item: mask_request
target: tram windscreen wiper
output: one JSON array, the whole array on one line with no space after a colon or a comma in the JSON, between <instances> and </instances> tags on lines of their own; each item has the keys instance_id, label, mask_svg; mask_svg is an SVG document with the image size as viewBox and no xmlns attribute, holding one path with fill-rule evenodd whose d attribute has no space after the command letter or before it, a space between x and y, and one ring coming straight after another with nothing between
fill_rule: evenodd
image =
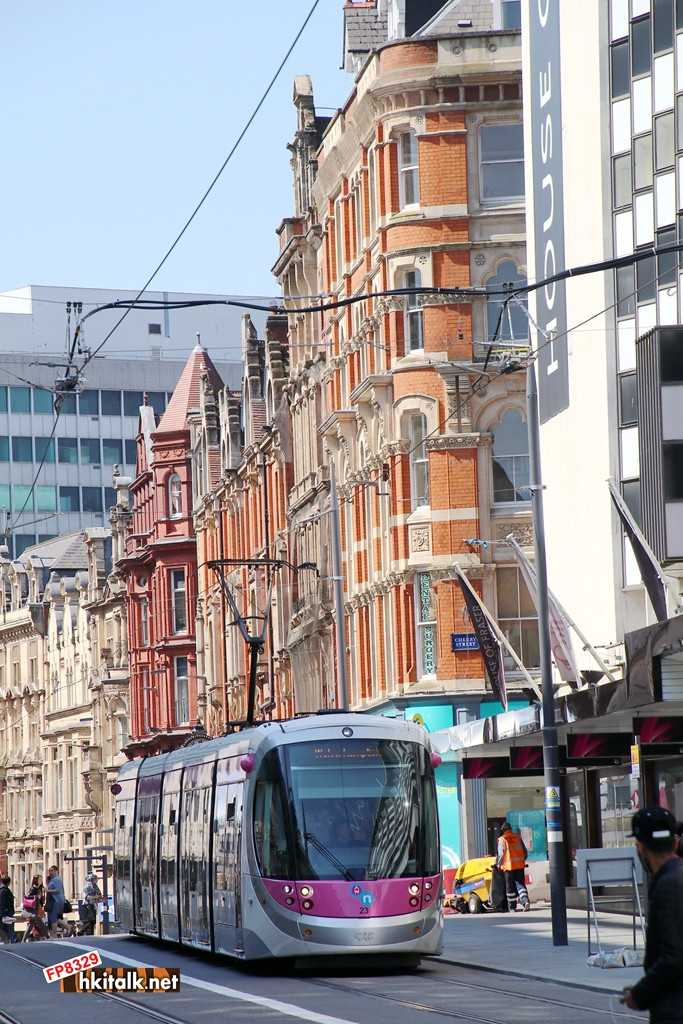
<instances>
[{"instance_id":1,"label":"tram windscreen wiper","mask_svg":"<svg viewBox=\"0 0 683 1024\"><path fill-rule=\"evenodd\" d=\"M355 881L354 876L344 864L329 850L324 846L312 832L304 832L304 839L332 864L347 881Z\"/></svg>"}]
</instances>

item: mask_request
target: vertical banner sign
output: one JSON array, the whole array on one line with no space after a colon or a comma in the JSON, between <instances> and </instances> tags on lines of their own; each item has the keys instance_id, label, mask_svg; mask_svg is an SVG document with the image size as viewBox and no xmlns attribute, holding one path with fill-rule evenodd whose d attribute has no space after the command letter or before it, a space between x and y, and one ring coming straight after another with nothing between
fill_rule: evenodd
<instances>
[{"instance_id":1,"label":"vertical banner sign","mask_svg":"<svg viewBox=\"0 0 683 1024\"><path fill-rule=\"evenodd\" d=\"M559 0L529 0L529 33L532 159L535 260L534 272L537 281L543 280L565 269L563 173L561 99ZM539 416L542 424L569 406L567 327L565 281L546 284L535 292L537 321L544 334L538 334L539 398Z\"/></svg>"},{"instance_id":2,"label":"vertical banner sign","mask_svg":"<svg viewBox=\"0 0 683 1024\"><path fill-rule=\"evenodd\" d=\"M459 578L462 593L479 645L493 691L503 707L507 711L507 699L504 666L500 642L493 632L483 607L463 579Z\"/></svg>"},{"instance_id":3,"label":"vertical banner sign","mask_svg":"<svg viewBox=\"0 0 683 1024\"><path fill-rule=\"evenodd\" d=\"M436 615L434 605L430 574L421 572L419 581L420 591L420 622L426 624L422 626L423 656L423 667L426 675L434 674L436 670L436 658L435 621Z\"/></svg>"}]
</instances>

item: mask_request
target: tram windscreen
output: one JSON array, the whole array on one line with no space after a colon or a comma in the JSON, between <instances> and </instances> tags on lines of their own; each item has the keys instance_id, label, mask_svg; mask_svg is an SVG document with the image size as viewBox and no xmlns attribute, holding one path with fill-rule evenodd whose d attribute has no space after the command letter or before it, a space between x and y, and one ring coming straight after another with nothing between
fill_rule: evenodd
<instances>
[{"instance_id":1,"label":"tram windscreen","mask_svg":"<svg viewBox=\"0 0 683 1024\"><path fill-rule=\"evenodd\" d=\"M419 876L438 873L438 846L433 774L423 747L402 740L354 739L301 743L271 750L259 769L254 808L256 849L260 867L265 877L300 878L349 881Z\"/></svg>"}]
</instances>

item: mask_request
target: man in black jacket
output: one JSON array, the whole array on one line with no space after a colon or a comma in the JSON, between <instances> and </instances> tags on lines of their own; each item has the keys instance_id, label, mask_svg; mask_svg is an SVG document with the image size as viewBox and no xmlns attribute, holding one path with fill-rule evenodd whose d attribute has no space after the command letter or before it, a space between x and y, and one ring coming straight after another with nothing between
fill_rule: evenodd
<instances>
[{"instance_id":1,"label":"man in black jacket","mask_svg":"<svg viewBox=\"0 0 683 1024\"><path fill-rule=\"evenodd\" d=\"M649 887L649 903L644 964L645 974L633 987L624 988L620 1001L635 1011L649 1010L651 1024L683 1024L683 861L677 856L675 834L676 822L672 814L664 808L653 806L637 812L632 818L632 833L635 838L639 856L645 868L652 876Z\"/></svg>"},{"instance_id":2,"label":"man in black jacket","mask_svg":"<svg viewBox=\"0 0 683 1024\"><path fill-rule=\"evenodd\" d=\"M10 885L11 881L9 875L3 875L0 879L0 941L4 941L15 942L15 937L14 924L15 902L14 896L11 890Z\"/></svg>"}]
</instances>

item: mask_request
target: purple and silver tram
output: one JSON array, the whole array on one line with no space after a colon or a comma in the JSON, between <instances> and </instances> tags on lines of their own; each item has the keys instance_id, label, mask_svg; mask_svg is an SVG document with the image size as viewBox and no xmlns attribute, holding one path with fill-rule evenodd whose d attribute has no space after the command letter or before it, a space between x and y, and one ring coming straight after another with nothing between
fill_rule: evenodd
<instances>
[{"instance_id":1,"label":"purple and silver tram","mask_svg":"<svg viewBox=\"0 0 683 1024\"><path fill-rule=\"evenodd\" d=\"M114 838L116 911L124 930L248 960L282 956L303 960L320 955L389 954L414 963L423 955L440 953L443 921L438 826L433 765L439 756L431 754L427 734L418 724L379 717L338 713L263 724L252 729L123 765L118 776Z\"/></svg>"}]
</instances>

